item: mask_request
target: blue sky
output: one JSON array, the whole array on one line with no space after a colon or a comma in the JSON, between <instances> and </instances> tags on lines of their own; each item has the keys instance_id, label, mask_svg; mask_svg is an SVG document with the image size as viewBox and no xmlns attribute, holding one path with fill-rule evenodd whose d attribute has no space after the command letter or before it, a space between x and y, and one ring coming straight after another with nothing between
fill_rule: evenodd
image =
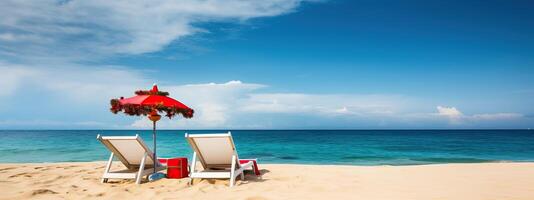
<instances>
[{"instance_id":1,"label":"blue sky","mask_svg":"<svg viewBox=\"0 0 534 200\"><path fill-rule=\"evenodd\" d=\"M233 1L122 1L0 1L0 88L0 129L136 129L150 127L147 119L111 114L108 110L109 98L131 96L136 89L149 87L155 82L174 97L195 109L197 115L192 119L163 120L160 127L171 129L264 129L353 128L357 129L456 128L534 128L534 22L534 3L527 1L306 1L297 0Z\"/></svg>"}]
</instances>

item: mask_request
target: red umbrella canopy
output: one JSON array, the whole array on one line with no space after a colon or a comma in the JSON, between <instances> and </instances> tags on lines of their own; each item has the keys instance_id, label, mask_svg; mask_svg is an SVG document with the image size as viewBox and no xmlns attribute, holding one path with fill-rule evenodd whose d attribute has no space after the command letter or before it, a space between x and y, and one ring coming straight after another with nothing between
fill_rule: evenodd
<instances>
[{"instance_id":1,"label":"red umbrella canopy","mask_svg":"<svg viewBox=\"0 0 534 200\"><path fill-rule=\"evenodd\" d=\"M111 103L111 111L115 114L121 111L129 115L134 115L138 116L143 115L149 115L152 111L156 110L160 112L165 112L167 117L171 118L177 114L181 114L184 118L192 118L195 111L182 103L172 98L168 97L169 93L167 92L159 91L157 85L154 85L152 90L140 90L135 92L136 96L128 98L112 99L110 103Z\"/></svg>"}]
</instances>

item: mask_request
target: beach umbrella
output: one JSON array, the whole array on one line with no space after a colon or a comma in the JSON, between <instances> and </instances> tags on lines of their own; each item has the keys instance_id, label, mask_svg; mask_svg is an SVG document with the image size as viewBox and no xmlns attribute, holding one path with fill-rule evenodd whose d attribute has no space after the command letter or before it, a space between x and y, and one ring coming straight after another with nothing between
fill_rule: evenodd
<instances>
[{"instance_id":1,"label":"beach umbrella","mask_svg":"<svg viewBox=\"0 0 534 200\"><path fill-rule=\"evenodd\" d=\"M127 115L136 116L147 116L153 123L153 135L154 159L157 159L156 154L156 122L162 117L157 113L162 112L170 119L176 115L180 114L185 118L192 118L193 116L194 110L180 102L170 97L168 92L159 91L157 85L154 83L152 90L139 90L134 93L137 95L129 98L120 97L119 99L112 99L110 103L111 107L110 109L112 113L116 114L121 111ZM156 173L156 169L154 166L154 173Z\"/></svg>"}]
</instances>

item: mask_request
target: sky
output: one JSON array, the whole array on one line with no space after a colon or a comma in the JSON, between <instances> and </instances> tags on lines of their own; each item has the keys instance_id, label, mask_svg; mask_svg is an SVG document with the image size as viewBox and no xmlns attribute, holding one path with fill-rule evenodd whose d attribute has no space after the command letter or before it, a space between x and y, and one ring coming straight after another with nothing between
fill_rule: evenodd
<instances>
[{"instance_id":1,"label":"sky","mask_svg":"<svg viewBox=\"0 0 534 200\"><path fill-rule=\"evenodd\" d=\"M534 1L504 1L352 0L182 0L178 1L156 0L148 1L2 0L0 7L0 129L145 129L152 126L146 118L111 114L108 103L112 98L133 96L136 89L150 89L153 83L196 111L192 119L177 118L160 120L161 129L485 129L534 128Z\"/></svg>"}]
</instances>

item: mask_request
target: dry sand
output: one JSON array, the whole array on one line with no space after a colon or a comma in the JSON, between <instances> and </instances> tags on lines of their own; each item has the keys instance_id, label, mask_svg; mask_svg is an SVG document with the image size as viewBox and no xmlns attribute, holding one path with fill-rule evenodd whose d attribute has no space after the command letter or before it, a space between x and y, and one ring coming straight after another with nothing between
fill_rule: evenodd
<instances>
[{"instance_id":1,"label":"dry sand","mask_svg":"<svg viewBox=\"0 0 534 200\"><path fill-rule=\"evenodd\" d=\"M102 161L81 163L21 164L0 164L0 199L163 199L313 199L363 199L367 200L380 199L386 200L403 199L445 199L450 200L454 199L477 200L501 199L512 200L519 199L534 200L534 163L499 163L424 165L414 166L330 166L308 165L285 165L279 164L261 165L263 176L260 180L249 173L244 181L238 181L237 186L231 188L227 187L229 181L198 181L192 186L187 185L188 179L167 179L135 185L132 181L113 180L106 184L101 184L99 178L105 165Z\"/></svg>"}]
</instances>

